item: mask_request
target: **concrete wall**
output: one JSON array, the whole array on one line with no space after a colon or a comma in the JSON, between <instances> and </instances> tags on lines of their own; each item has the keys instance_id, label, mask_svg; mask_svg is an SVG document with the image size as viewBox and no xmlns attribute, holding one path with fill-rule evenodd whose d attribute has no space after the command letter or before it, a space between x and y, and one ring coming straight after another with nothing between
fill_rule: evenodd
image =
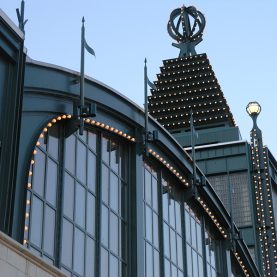
<instances>
[{"instance_id":1,"label":"concrete wall","mask_svg":"<svg viewBox=\"0 0 277 277\"><path fill-rule=\"evenodd\" d=\"M64 277L66 276L56 268L48 264L38 257L33 254L27 249L6 235L0 232L0 277L25 277L23 276L31 277L46 277L59 276Z\"/></svg>"}]
</instances>

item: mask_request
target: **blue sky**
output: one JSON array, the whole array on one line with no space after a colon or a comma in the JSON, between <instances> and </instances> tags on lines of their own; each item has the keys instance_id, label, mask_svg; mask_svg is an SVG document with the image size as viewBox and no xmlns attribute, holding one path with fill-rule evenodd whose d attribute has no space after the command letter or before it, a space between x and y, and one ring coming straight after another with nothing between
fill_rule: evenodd
<instances>
[{"instance_id":1,"label":"blue sky","mask_svg":"<svg viewBox=\"0 0 277 277\"><path fill-rule=\"evenodd\" d=\"M55 64L79 71L80 55L80 29L82 15L86 20L86 39L96 52L96 58L86 55L86 74L103 82L117 90L141 106L143 102L143 68L144 58L147 57L149 78L154 81L161 65L163 59L174 58L178 56L178 50L170 45L172 41L167 33L166 26L170 14L172 10L183 5L193 5L205 14L207 23L202 42L197 48L197 53L207 53L216 75L236 121L240 128L243 139L249 140L249 134L253 123L244 110L249 101L258 101L262 107L262 112L259 117L258 123L263 132L265 142L277 159L277 145L275 136L277 135L277 116L275 112L277 100L277 0L262 1L254 0L208 0L181 1L141 0L137 1L127 0L110 1L82 0L77 1L59 0L26 0L26 17L29 21L26 26L26 38L25 45L28 50L28 55L33 59ZM1 3L0 8L17 24L15 9L20 6L20 0L6 0Z\"/></svg>"}]
</instances>

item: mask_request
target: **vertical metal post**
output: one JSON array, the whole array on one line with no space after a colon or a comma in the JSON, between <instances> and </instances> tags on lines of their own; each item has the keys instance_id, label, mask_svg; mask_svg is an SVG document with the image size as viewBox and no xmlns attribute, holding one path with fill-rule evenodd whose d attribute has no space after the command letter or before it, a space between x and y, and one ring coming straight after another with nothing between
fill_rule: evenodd
<instances>
[{"instance_id":1,"label":"vertical metal post","mask_svg":"<svg viewBox=\"0 0 277 277\"><path fill-rule=\"evenodd\" d=\"M84 120L82 116L83 112L84 104L84 62L85 64L84 57L85 39L85 30L84 23L85 21L83 16L82 20L81 35L81 55L80 74L80 104L79 111L80 121L80 125L79 134L82 135L83 135L84 125Z\"/></svg>"},{"instance_id":2,"label":"vertical metal post","mask_svg":"<svg viewBox=\"0 0 277 277\"><path fill-rule=\"evenodd\" d=\"M148 88L147 85L147 59L145 58L144 75L144 98L145 116L145 154L148 158L149 153L148 155L148 102L147 95L148 97L147 88Z\"/></svg>"}]
</instances>

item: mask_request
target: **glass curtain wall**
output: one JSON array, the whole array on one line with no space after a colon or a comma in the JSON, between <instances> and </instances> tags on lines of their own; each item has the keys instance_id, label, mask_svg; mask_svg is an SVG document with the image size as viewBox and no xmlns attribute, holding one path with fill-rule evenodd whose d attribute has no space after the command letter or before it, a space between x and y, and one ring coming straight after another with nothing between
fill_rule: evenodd
<instances>
[{"instance_id":1,"label":"glass curtain wall","mask_svg":"<svg viewBox=\"0 0 277 277\"><path fill-rule=\"evenodd\" d=\"M150 164L145 164L144 175L144 233L145 255L145 277L161 276L168 277L204 277L205 270L208 277L221 276L220 269L220 244L210 230L208 221L206 222L204 216L199 217L196 212L197 208L192 208L186 203L184 203L182 196L184 191L179 186L175 179L161 169Z\"/></svg>"},{"instance_id":2,"label":"glass curtain wall","mask_svg":"<svg viewBox=\"0 0 277 277\"><path fill-rule=\"evenodd\" d=\"M49 262L60 268L68 276L88 277L99 276L107 277L114 276L126 276L127 260L127 208L128 170L128 159L129 151L127 145L122 143L118 140L104 135L99 132L85 131L83 137L75 133L66 138L63 137L64 128L55 126L49 129L49 134L46 140L40 139L35 150L34 161L31 166L28 183L24 233L25 241L29 249ZM96 266L95 261L100 262L100 266Z\"/></svg>"}]
</instances>

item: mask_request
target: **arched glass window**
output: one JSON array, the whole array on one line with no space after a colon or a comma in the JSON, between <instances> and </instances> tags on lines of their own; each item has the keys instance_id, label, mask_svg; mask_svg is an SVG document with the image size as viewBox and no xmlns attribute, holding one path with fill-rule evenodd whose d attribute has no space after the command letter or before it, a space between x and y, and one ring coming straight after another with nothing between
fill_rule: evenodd
<instances>
[{"instance_id":1,"label":"arched glass window","mask_svg":"<svg viewBox=\"0 0 277 277\"><path fill-rule=\"evenodd\" d=\"M115 137L104 134L96 130L85 131L82 137L76 132L65 139L64 135L65 127L56 125L50 128L46 138L40 138L34 151L34 159L31 164L28 183L25 222L25 241L28 248L52 264L60 268L68 276L101 276L105 277L116 276L126 276L127 272L127 200L127 194L129 179L128 169L129 151L128 144L121 141Z\"/></svg>"},{"instance_id":2,"label":"arched glass window","mask_svg":"<svg viewBox=\"0 0 277 277\"><path fill-rule=\"evenodd\" d=\"M203 266L203 242L202 229L203 227L199 218L191 208L185 203L185 218L186 240L186 244L187 266L187 277L204 277Z\"/></svg>"},{"instance_id":3,"label":"arched glass window","mask_svg":"<svg viewBox=\"0 0 277 277\"><path fill-rule=\"evenodd\" d=\"M163 234L164 256L164 260L165 276L168 277L180 277L184 276L183 262L183 232L182 225L181 206L180 202L176 198L176 192L173 181L168 178L162 178L163 200Z\"/></svg>"},{"instance_id":4,"label":"arched glass window","mask_svg":"<svg viewBox=\"0 0 277 277\"><path fill-rule=\"evenodd\" d=\"M150 277L156 277L160 276L160 259L159 226L159 218L160 214L159 207L159 198L160 192L157 172L155 168L146 164L145 163L144 174L144 230L145 252L145 276Z\"/></svg>"}]
</instances>

